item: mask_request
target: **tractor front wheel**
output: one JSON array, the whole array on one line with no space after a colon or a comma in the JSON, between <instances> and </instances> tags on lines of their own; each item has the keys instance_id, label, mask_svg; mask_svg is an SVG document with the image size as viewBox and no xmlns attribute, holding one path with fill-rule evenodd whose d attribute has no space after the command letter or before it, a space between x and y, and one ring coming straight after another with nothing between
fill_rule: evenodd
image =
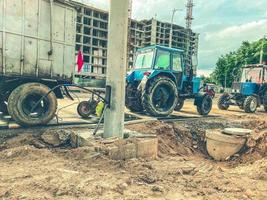
<instances>
[{"instance_id":1,"label":"tractor front wheel","mask_svg":"<svg viewBox=\"0 0 267 200\"><path fill-rule=\"evenodd\" d=\"M256 98L253 96L249 96L245 99L244 104L244 109L246 113L255 113L257 109L258 105L257 98Z\"/></svg>"},{"instance_id":2,"label":"tractor front wheel","mask_svg":"<svg viewBox=\"0 0 267 200\"><path fill-rule=\"evenodd\" d=\"M143 92L142 97L142 103L146 111L147 112L151 115L157 117L162 117L170 115L174 110L177 104L178 97L178 93L177 88L175 84L170 78L166 77L157 77L149 82L148 84L149 84Z\"/></svg>"},{"instance_id":3,"label":"tractor front wheel","mask_svg":"<svg viewBox=\"0 0 267 200\"><path fill-rule=\"evenodd\" d=\"M218 101L218 104L217 105L220 110L228 110L229 106L229 99L230 95L227 93L223 93L225 94L221 95Z\"/></svg>"},{"instance_id":4,"label":"tractor front wheel","mask_svg":"<svg viewBox=\"0 0 267 200\"><path fill-rule=\"evenodd\" d=\"M212 108L212 97L209 95L203 95L201 98L201 100L199 104L198 102L197 109L198 113L201 115L205 116L209 114Z\"/></svg>"}]
</instances>

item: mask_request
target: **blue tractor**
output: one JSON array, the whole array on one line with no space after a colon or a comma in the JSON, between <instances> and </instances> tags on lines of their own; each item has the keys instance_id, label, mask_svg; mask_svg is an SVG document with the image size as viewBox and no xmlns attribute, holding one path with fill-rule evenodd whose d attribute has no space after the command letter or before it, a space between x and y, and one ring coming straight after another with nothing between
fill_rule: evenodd
<instances>
[{"instance_id":1,"label":"blue tractor","mask_svg":"<svg viewBox=\"0 0 267 200\"><path fill-rule=\"evenodd\" d=\"M212 97L206 93L200 93L201 87L201 79L195 76L193 72L193 67L186 67L184 53L182 50L155 45L147 47L138 50L135 57L134 68L127 76L126 81L127 82L126 89L126 107L133 112L145 112L152 116L159 117L164 117L170 115L174 110L179 111L182 109L185 99L194 98L195 100L195 104L200 115L208 115L212 108Z\"/></svg>"},{"instance_id":2,"label":"blue tractor","mask_svg":"<svg viewBox=\"0 0 267 200\"><path fill-rule=\"evenodd\" d=\"M267 113L267 65L257 64L259 65L249 65L242 67L242 73L240 82L235 82L232 87L233 91L232 93L225 93L219 98L218 103L218 108L222 110L228 110L230 105L234 105L239 106L239 108L243 110L247 113L255 113L258 107L262 105Z\"/></svg>"}]
</instances>

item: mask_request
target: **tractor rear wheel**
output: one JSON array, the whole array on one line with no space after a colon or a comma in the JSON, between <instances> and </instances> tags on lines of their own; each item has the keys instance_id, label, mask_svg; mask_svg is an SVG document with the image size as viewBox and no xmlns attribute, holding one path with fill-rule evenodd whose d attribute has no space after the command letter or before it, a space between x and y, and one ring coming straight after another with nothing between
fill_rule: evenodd
<instances>
[{"instance_id":1,"label":"tractor rear wheel","mask_svg":"<svg viewBox=\"0 0 267 200\"><path fill-rule=\"evenodd\" d=\"M174 110L177 111L179 111L183 108L184 104L184 99L178 98L178 101L176 106Z\"/></svg>"},{"instance_id":2,"label":"tractor rear wheel","mask_svg":"<svg viewBox=\"0 0 267 200\"><path fill-rule=\"evenodd\" d=\"M228 110L229 106L228 100L229 102L229 96L231 96L227 93L223 93L225 94L221 95L218 101L218 104L217 105L220 110Z\"/></svg>"},{"instance_id":3,"label":"tractor rear wheel","mask_svg":"<svg viewBox=\"0 0 267 200\"><path fill-rule=\"evenodd\" d=\"M142 103L146 111L147 112L151 115L157 117L162 117L170 115L174 110L177 103L178 97L178 93L177 88L175 84L170 78L166 77L161 77L159 76L149 82L147 88L143 91L142 98Z\"/></svg>"},{"instance_id":4,"label":"tractor rear wheel","mask_svg":"<svg viewBox=\"0 0 267 200\"><path fill-rule=\"evenodd\" d=\"M144 109L142 105L141 96L141 92L136 89L138 88L134 85L130 83L128 83L126 87L126 97L125 102L126 106L130 111L135 112L142 112Z\"/></svg>"},{"instance_id":5,"label":"tractor rear wheel","mask_svg":"<svg viewBox=\"0 0 267 200\"><path fill-rule=\"evenodd\" d=\"M258 99L253 96L249 96L245 99L244 104L244 111L247 113L255 113L257 109L258 104L257 100Z\"/></svg>"},{"instance_id":6,"label":"tractor rear wheel","mask_svg":"<svg viewBox=\"0 0 267 200\"><path fill-rule=\"evenodd\" d=\"M38 83L28 83L20 86L13 90L11 94L8 99L8 109L9 113L14 120L19 124L27 127L32 126L45 125L54 118L57 108L57 99L54 92L50 92L50 88L45 85Z\"/></svg>"},{"instance_id":7,"label":"tractor rear wheel","mask_svg":"<svg viewBox=\"0 0 267 200\"><path fill-rule=\"evenodd\" d=\"M197 110L199 114L205 116L209 114L212 108L212 97L209 95L203 95L201 101L197 106Z\"/></svg>"}]
</instances>

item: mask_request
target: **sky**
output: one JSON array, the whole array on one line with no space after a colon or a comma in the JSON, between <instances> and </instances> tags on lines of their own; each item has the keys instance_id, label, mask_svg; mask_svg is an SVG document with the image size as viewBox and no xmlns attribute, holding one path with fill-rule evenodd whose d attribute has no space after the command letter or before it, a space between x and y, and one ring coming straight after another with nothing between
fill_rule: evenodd
<instances>
[{"instance_id":1,"label":"sky","mask_svg":"<svg viewBox=\"0 0 267 200\"><path fill-rule=\"evenodd\" d=\"M199 75L207 75L213 71L215 67L217 59L222 55L235 50L241 45L242 41L255 41L267 34L267 0L194 0L194 6L193 15L194 19L193 24L193 31L200 34L199 49L199 62L198 71ZM148 19L155 17L160 21L170 22L172 10L175 8L183 10L177 12L174 20L177 24L185 26L185 19L186 11L185 7L187 0L133 0L133 19ZM103 9L108 10L109 6L109 0L78 0Z\"/></svg>"}]
</instances>

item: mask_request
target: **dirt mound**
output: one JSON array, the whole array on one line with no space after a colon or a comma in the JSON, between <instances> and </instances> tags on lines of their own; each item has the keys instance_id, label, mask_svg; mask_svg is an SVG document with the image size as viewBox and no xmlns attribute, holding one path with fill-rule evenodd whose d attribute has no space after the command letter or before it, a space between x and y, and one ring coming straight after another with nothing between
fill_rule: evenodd
<instances>
[{"instance_id":1,"label":"dirt mound","mask_svg":"<svg viewBox=\"0 0 267 200\"><path fill-rule=\"evenodd\" d=\"M151 122L143 124L133 125L127 126L128 129L136 131L147 134L153 134L158 136L159 142L159 157L164 157L168 155L179 155L188 156L198 152L204 151L203 145L204 141L204 132L198 134L192 133L189 129L177 124L173 123L165 123L158 121L154 122Z\"/></svg>"},{"instance_id":2,"label":"dirt mound","mask_svg":"<svg viewBox=\"0 0 267 200\"><path fill-rule=\"evenodd\" d=\"M33 146L37 148L45 148L46 146L44 142L41 141L39 137L29 133L25 133L27 134L21 134L17 136L7 140L2 144L0 146L0 150L9 149L23 146L27 146L28 145Z\"/></svg>"}]
</instances>

